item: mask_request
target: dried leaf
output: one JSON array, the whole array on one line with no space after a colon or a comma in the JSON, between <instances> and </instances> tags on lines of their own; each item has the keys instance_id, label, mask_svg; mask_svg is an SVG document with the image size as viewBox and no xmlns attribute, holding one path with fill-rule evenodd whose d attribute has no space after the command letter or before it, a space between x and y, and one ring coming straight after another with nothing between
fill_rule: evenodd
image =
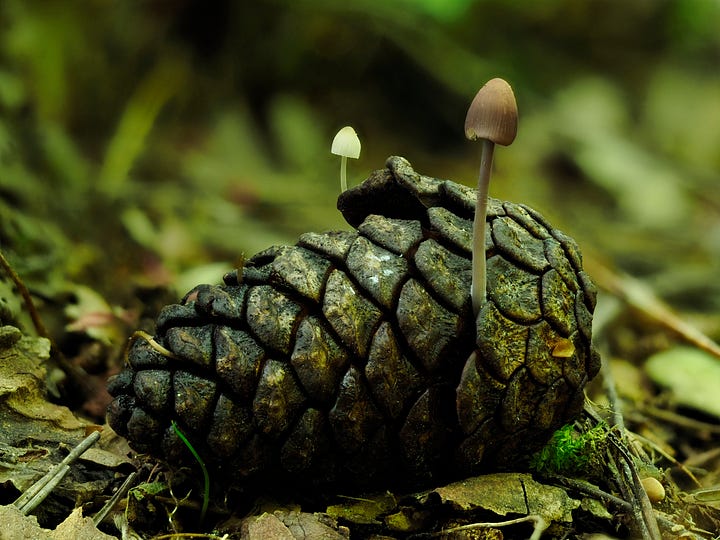
<instances>
[{"instance_id":1,"label":"dried leaf","mask_svg":"<svg viewBox=\"0 0 720 540\"><path fill-rule=\"evenodd\" d=\"M53 531L47 530L40 527L35 516L24 516L15 506L0 506L0 523L2 523L2 530L0 536L3 540L24 540L28 539L39 540L62 540L70 538L77 540L113 540L115 537L103 533L96 528L91 518L82 516L82 508L77 508Z\"/></svg>"},{"instance_id":2,"label":"dried leaf","mask_svg":"<svg viewBox=\"0 0 720 540\"><path fill-rule=\"evenodd\" d=\"M243 531L241 535L241 540L263 540L268 538L272 538L278 540L296 540L290 531L282 522L279 518L272 514L264 513L259 516L253 516L247 519L243 527Z\"/></svg>"},{"instance_id":3,"label":"dried leaf","mask_svg":"<svg viewBox=\"0 0 720 540\"><path fill-rule=\"evenodd\" d=\"M534 480L529 474L515 473L498 473L469 478L434 490L440 496L442 501L453 505L462 511L488 510L502 516L509 514L537 514L549 522L561 521L572 522L572 510L578 507L580 502L569 497L563 489L542 484Z\"/></svg>"},{"instance_id":4,"label":"dried leaf","mask_svg":"<svg viewBox=\"0 0 720 540\"><path fill-rule=\"evenodd\" d=\"M45 371L43 363L49 356L50 345L47 339L24 336L8 347L0 348L0 422L3 426L0 441L10 445L30 438L41 441L65 441L76 438L82 439L85 432L85 425L76 418L68 408L49 403L45 399ZM12 327L1 327L0 333L11 341L17 337L17 330Z\"/></svg>"},{"instance_id":5,"label":"dried leaf","mask_svg":"<svg viewBox=\"0 0 720 540\"><path fill-rule=\"evenodd\" d=\"M277 510L272 513L264 512L263 514L246 518L241 526L241 540L263 540L271 538L281 540L346 540L349 536L349 531L344 527L338 527L336 522L326 514L298 512L297 510Z\"/></svg>"},{"instance_id":6,"label":"dried leaf","mask_svg":"<svg viewBox=\"0 0 720 540\"><path fill-rule=\"evenodd\" d=\"M329 506L326 511L331 517L338 518L357 524L381 524L380 517L396 507L397 502L394 496L389 493L383 493L364 498L348 498L347 502L341 504Z\"/></svg>"},{"instance_id":7,"label":"dried leaf","mask_svg":"<svg viewBox=\"0 0 720 540\"><path fill-rule=\"evenodd\" d=\"M75 285L72 290L77 302L66 305L65 314L72 320L66 327L66 331L85 333L90 337L106 344L119 343L125 338L126 334L122 311L117 308L112 308L100 294L89 287L81 285Z\"/></svg>"},{"instance_id":8,"label":"dried leaf","mask_svg":"<svg viewBox=\"0 0 720 540\"><path fill-rule=\"evenodd\" d=\"M22 336L16 328L0 326L0 426L0 452L3 456L4 465L0 470L0 483L10 482L21 493L63 458L58 449L61 442L73 446L85 437L86 425L76 418L67 407L59 406L46 401L45 372L43 364L49 355L49 341L43 338Z\"/></svg>"},{"instance_id":9,"label":"dried leaf","mask_svg":"<svg viewBox=\"0 0 720 540\"><path fill-rule=\"evenodd\" d=\"M71 538L77 540L114 540L115 537L103 533L97 529L91 517L83 517L82 512L82 508L80 507L74 509L70 515L53 531L49 535L50 540L62 540Z\"/></svg>"},{"instance_id":10,"label":"dried leaf","mask_svg":"<svg viewBox=\"0 0 720 540\"><path fill-rule=\"evenodd\" d=\"M385 517L385 523L390 530L401 532L415 532L420 530L427 525L428 519L432 514L429 512L423 512L410 507L401 507L398 511Z\"/></svg>"},{"instance_id":11,"label":"dried leaf","mask_svg":"<svg viewBox=\"0 0 720 540\"><path fill-rule=\"evenodd\" d=\"M90 462L104 468L112 469L116 469L124 465L132 466L133 461L126 457L113 452L96 448L87 449L80 458L80 461Z\"/></svg>"},{"instance_id":12,"label":"dried leaf","mask_svg":"<svg viewBox=\"0 0 720 540\"><path fill-rule=\"evenodd\" d=\"M40 527L35 516L25 516L12 504L7 506L0 506L0 523L2 523L2 536L3 540L23 540L31 538L37 540L49 540L49 531Z\"/></svg>"},{"instance_id":13,"label":"dried leaf","mask_svg":"<svg viewBox=\"0 0 720 540\"><path fill-rule=\"evenodd\" d=\"M326 514L316 513L299 512L295 510L289 511L275 511L274 515L279 518L297 540L346 540L349 536L349 531L344 527L339 527L334 519Z\"/></svg>"}]
</instances>

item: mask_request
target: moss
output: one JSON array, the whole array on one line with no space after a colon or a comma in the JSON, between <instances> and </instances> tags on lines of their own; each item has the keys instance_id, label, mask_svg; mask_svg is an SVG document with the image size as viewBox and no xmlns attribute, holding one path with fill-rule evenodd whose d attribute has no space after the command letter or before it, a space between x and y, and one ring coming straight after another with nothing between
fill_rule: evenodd
<instances>
[{"instance_id":1,"label":"moss","mask_svg":"<svg viewBox=\"0 0 720 540\"><path fill-rule=\"evenodd\" d=\"M531 468L542 474L553 474L570 475L593 476L592 472L596 469L596 464L601 464L600 456L603 452L606 442L607 426L602 423L581 432L572 424L567 424L555 432L549 442L538 452L534 455L531 461Z\"/></svg>"}]
</instances>

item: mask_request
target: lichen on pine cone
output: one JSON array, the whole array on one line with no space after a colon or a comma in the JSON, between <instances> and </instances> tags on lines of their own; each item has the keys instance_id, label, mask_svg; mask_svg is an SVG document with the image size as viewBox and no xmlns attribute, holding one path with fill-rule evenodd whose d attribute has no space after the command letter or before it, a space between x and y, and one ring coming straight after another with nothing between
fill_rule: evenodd
<instances>
[{"instance_id":1,"label":"lichen on pine cone","mask_svg":"<svg viewBox=\"0 0 720 540\"><path fill-rule=\"evenodd\" d=\"M174 420L209 466L215 482L238 487L284 485L300 482L320 488L333 484L343 489L416 487L492 469L519 467L555 430L578 415L583 403L583 387L599 370L599 358L590 341L596 290L583 269L579 250L572 239L551 227L538 213L526 206L490 199L487 221L487 299L475 321L470 300L472 228L476 192L459 184L419 175L404 158L392 157L362 184L341 194L337 205L354 231L303 234L296 245L273 247L252 257L243 268L225 276L223 285L200 285L158 315L156 337L131 341L124 370L110 382L109 424L137 450L163 458L171 465L191 464L193 458L170 424Z\"/></svg>"}]
</instances>

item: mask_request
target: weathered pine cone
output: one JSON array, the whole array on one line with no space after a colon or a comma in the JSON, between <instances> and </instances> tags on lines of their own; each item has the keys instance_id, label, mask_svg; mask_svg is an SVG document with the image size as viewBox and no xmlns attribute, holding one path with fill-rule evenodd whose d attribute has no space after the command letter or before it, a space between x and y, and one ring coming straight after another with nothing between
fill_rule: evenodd
<instances>
[{"instance_id":1,"label":"weathered pine cone","mask_svg":"<svg viewBox=\"0 0 720 540\"><path fill-rule=\"evenodd\" d=\"M554 430L574 418L583 405L583 386L599 371L599 359L591 344L591 326L596 290L583 270L576 242L553 228L535 211L522 205L490 199L486 242L488 297L475 324L470 301L472 221L476 192L460 185L419 175L404 158L390 157L384 169L374 172L363 184L342 194L337 205L355 231L302 234L296 246L273 247L251 258L242 270L226 275L222 286L200 285L187 294L180 304L166 307L158 317L155 340L135 339L130 346L125 369L110 382L109 424L137 450L165 458L171 464L192 464L192 457L171 426L173 419L212 469L214 480L244 486L300 483L316 485L335 483L343 489L416 487L496 468L516 467L547 440Z\"/></svg>"}]
</instances>

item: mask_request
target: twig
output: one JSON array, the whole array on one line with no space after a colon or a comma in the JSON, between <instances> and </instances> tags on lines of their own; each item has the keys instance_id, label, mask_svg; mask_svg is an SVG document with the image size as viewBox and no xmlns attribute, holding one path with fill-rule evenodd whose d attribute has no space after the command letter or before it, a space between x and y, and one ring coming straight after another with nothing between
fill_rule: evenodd
<instances>
[{"instance_id":1,"label":"twig","mask_svg":"<svg viewBox=\"0 0 720 540\"><path fill-rule=\"evenodd\" d=\"M94 516L93 521L94 525L97 526L101 524L118 501L121 500L132 486L137 476L137 472L133 471L125 480L115 494L110 498L99 512Z\"/></svg>"},{"instance_id":2,"label":"twig","mask_svg":"<svg viewBox=\"0 0 720 540\"><path fill-rule=\"evenodd\" d=\"M69 470L69 466L73 462L95 443L100 437L100 432L96 431L87 437L68 454L61 462L54 466L39 480L29 488L13 503L22 513L26 515L42 502L57 484L62 480Z\"/></svg>"},{"instance_id":3,"label":"twig","mask_svg":"<svg viewBox=\"0 0 720 540\"><path fill-rule=\"evenodd\" d=\"M690 456L683 462L686 467L691 467L695 468L702 467L704 468L710 462L715 461L720 455L720 447L715 447L707 450L699 452Z\"/></svg>"},{"instance_id":4,"label":"twig","mask_svg":"<svg viewBox=\"0 0 720 540\"><path fill-rule=\"evenodd\" d=\"M688 467L664 450L655 442L645 437L634 432L628 431L628 435L632 438L637 440L650 447L657 452L687 475L698 487L702 487L699 481Z\"/></svg>"},{"instance_id":5,"label":"twig","mask_svg":"<svg viewBox=\"0 0 720 540\"><path fill-rule=\"evenodd\" d=\"M715 435L720 434L720 427L719 425L694 419L674 412L649 405L643 405L638 408L642 412L657 419L674 424L679 427L693 431L703 431Z\"/></svg>"},{"instance_id":6,"label":"twig","mask_svg":"<svg viewBox=\"0 0 720 540\"><path fill-rule=\"evenodd\" d=\"M531 514L523 517L511 520L499 522L494 522L474 523L451 528L428 534L427 536L423 535L425 537L439 537L451 533L461 531L472 530L481 528L502 527L527 522L532 522L534 527L532 535L529 538L529 540L539 540L543 532L547 529L548 524L543 517L537 514Z\"/></svg>"},{"instance_id":7,"label":"twig","mask_svg":"<svg viewBox=\"0 0 720 540\"><path fill-rule=\"evenodd\" d=\"M33 490L34 495L21 506L18 508L23 515L27 515L37 507L55 488L63 479L70 470L70 465L62 465L53 471L52 476L48 477L47 480L42 482L38 489Z\"/></svg>"},{"instance_id":8,"label":"twig","mask_svg":"<svg viewBox=\"0 0 720 540\"><path fill-rule=\"evenodd\" d=\"M0 264L17 288L24 302L37 333L41 337L48 338L52 342L49 334L40 317L34 304L29 291L20 277L14 270L0 250Z\"/></svg>"},{"instance_id":9,"label":"twig","mask_svg":"<svg viewBox=\"0 0 720 540\"><path fill-rule=\"evenodd\" d=\"M631 456L626 449L627 436L619 399L614 382L608 366L604 361L602 365L604 386L608 396L612 413L612 423L615 429L608 434L608 439L613 447L617 450L621 458L618 468L616 461L616 470L620 488L624 496L631 503L632 513L643 540L662 540L652 506L643 487Z\"/></svg>"},{"instance_id":10,"label":"twig","mask_svg":"<svg viewBox=\"0 0 720 540\"><path fill-rule=\"evenodd\" d=\"M17 288L22 298L36 331L39 336L48 340L50 344L50 354L78 388L82 389L83 392L87 392L84 382L85 372L80 368L70 363L59 348L43 323L29 291L20 277L14 270L0 251L0 265L9 276Z\"/></svg>"},{"instance_id":11,"label":"twig","mask_svg":"<svg viewBox=\"0 0 720 540\"><path fill-rule=\"evenodd\" d=\"M229 537L227 533L222 536L218 536L214 534L208 533L189 533L178 533L166 534L158 536L154 536L152 540L167 540L187 538L194 538L212 540L225 540Z\"/></svg>"},{"instance_id":12,"label":"twig","mask_svg":"<svg viewBox=\"0 0 720 540\"><path fill-rule=\"evenodd\" d=\"M612 416L612 420L610 424L617 427L622 433L625 429L625 425L623 416L621 403L618 394L611 368L608 361L603 361L601 364L601 371L603 384L608 400ZM603 354L603 358L609 358L609 354Z\"/></svg>"},{"instance_id":13,"label":"twig","mask_svg":"<svg viewBox=\"0 0 720 540\"><path fill-rule=\"evenodd\" d=\"M625 448L624 441L611 432L608 436L611 447L616 449L621 459L617 462L614 455L610 454L616 465L620 480L620 487L623 494L631 502L633 509L633 515L643 540L662 540L656 518L653 511L652 506L642 485L638 474L631 457Z\"/></svg>"},{"instance_id":14,"label":"twig","mask_svg":"<svg viewBox=\"0 0 720 540\"><path fill-rule=\"evenodd\" d=\"M593 261L591 265L585 267L592 266L592 274L597 284L626 302L632 307L683 338L688 342L720 359L720 346L706 335L679 316L653 292L651 288L642 282L628 275L614 271L597 261Z\"/></svg>"},{"instance_id":15,"label":"twig","mask_svg":"<svg viewBox=\"0 0 720 540\"><path fill-rule=\"evenodd\" d=\"M629 513L635 523L634 531L636 535L644 540L650 540L649 533L643 521L641 513L637 504L636 504L628 481L626 475L621 472L620 467L609 447L607 451L608 460L607 465L613 475L618 488L623 498L629 504Z\"/></svg>"},{"instance_id":16,"label":"twig","mask_svg":"<svg viewBox=\"0 0 720 540\"><path fill-rule=\"evenodd\" d=\"M146 332L141 330L137 330L132 335L129 340L128 346L126 348L126 355L132 344L139 339L145 340L148 345L160 355L170 358L178 358L173 352L159 344L151 335Z\"/></svg>"},{"instance_id":17,"label":"twig","mask_svg":"<svg viewBox=\"0 0 720 540\"><path fill-rule=\"evenodd\" d=\"M598 487L586 481L578 479L562 476L551 475L547 477L560 484L595 498L604 500L614 505L619 509L625 512L632 512L632 507L631 503L604 491Z\"/></svg>"}]
</instances>

